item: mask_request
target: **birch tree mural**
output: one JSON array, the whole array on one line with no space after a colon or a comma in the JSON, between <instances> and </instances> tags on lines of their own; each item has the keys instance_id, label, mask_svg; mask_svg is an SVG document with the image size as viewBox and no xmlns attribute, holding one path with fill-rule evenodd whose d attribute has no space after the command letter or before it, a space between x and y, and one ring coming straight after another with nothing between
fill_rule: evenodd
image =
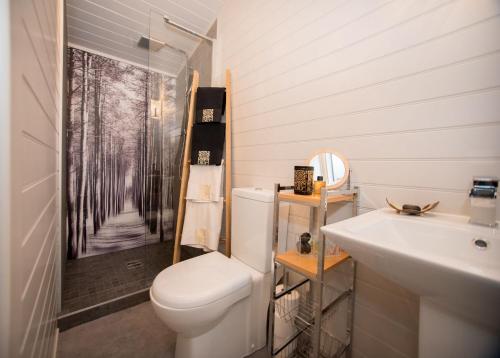
<instances>
[{"instance_id":1,"label":"birch tree mural","mask_svg":"<svg viewBox=\"0 0 500 358\"><path fill-rule=\"evenodd\" d=\"M172 178L175 165L172 161L178 150L178 134L175 129L180 125L175 123L175 78L145 70L141 68L69 47L68 54L68 111L66 115L67 127L66 187L67 225L67 258L73 259L127 249L172 238L173 222Z\"/></svg>"}]
</instances>

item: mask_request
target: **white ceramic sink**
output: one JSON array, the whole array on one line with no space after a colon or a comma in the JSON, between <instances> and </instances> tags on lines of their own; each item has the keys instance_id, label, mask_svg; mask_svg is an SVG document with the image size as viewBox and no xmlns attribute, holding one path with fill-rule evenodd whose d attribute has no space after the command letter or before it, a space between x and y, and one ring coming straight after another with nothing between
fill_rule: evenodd
<instances>
[{"instance_id":1,"label":"white ceramic sink","mask_svg":"<svg viewBox=\"0 0 500 358\"><path fill-rule=\"evenodd\" d=\"M353 258L420 296L420 336L419 353L421 357L476 356L471 350L480 351L486 355L495 350L500 354L500 229L468 224L468 217L443 214L428 213L423 216L410 216L397 214L391 209L382 209L322 227L324 234L351 254ZM479 239L486 243L486 248L479 247L474 243ZM465 343L461 349L459 342Z\"/></svg>"}]
</instances>

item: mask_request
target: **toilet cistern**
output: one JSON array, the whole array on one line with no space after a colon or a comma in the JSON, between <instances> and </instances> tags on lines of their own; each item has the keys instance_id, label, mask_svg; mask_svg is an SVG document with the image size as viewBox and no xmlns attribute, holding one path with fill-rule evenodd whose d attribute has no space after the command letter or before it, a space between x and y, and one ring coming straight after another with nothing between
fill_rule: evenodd
<instances>
[{"instance_id":1,"label":"toilet cistern","mask_svg":"<svg viewBox=\"0 0 500 358\"><path fill-rule=\"evenodd\" d=\"M496 216L497 196L498 178L494 177L473 177L473 185L469 193L471 209L470 223L475 224L483 225L491 227L497 227Z\"/></svg>"}]
</instances>

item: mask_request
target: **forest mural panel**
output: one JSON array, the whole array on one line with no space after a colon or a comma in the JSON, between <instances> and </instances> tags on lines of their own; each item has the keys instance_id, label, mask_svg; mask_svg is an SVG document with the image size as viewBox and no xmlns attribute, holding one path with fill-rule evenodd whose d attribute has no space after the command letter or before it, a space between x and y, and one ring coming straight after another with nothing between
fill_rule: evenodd
<instances>
[{"instance_id":1,"label":"forest mural panel","mask_svg":"<svg viewBox=\"0 0 500 358\"><path fill-rule=\"evenodd\" d=\"M173 174L179 143L179 123L175 123L175 78L74 48L68 48L68 90L66 153L67 258L73 259L137 247L171 238L173 229Z\"/></svg>"}]
</instances>

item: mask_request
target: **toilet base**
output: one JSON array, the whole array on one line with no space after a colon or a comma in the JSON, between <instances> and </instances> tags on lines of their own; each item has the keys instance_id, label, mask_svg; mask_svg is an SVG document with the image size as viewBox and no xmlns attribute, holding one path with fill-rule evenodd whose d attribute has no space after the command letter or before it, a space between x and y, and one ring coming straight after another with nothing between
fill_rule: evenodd
<instances>
[{"instance_id":1,"label":"toilet base","mask_svg":"<svg viewBox=\"0 0 500 358\"><path fill-rule=\"evenodd\" d=\"M200 335L192 337L187 337L181 334L177 335L175 354L175 358L205 358L209 357L226 358L238 358L247 356L253 352L256 348L250 346L249 337L250 308L249 310L250 300L248 297L234 304L219 322L211 329Z\"/></svg>"}]
</instances>

